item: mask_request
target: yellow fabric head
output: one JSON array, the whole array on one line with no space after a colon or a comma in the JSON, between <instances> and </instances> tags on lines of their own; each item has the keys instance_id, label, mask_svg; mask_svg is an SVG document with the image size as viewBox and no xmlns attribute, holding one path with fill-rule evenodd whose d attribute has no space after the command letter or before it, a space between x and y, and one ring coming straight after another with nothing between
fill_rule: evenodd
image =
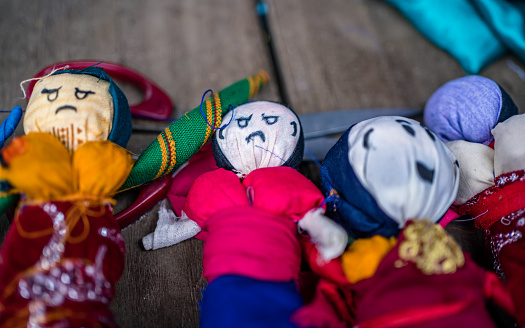
<instances>
[{"instance_id":1,"label":"yellow fabric head","mask_svg":"<svg viewBox=\"0 0 525 328\"><path fill-rule=\"evenodd\" d=\"M0 168L0 179L5 179L19 191L25 193L29 200L36 201L58 200L71 197L100 199L112 196L124 182L130 171L133 163L131 157L125 149L109 141L89 142L82 145L71 155L62 143L55 137L47 133L35 132L13 140L10 144L2 150L2 157L7 167Z\"/></svg>"},{"instance_id":2,"label":"yellow fabric head","mask_svg":"<svg viewBox=\"0 0 525 328\"><path fill-rule=\"evenodd\" d=\"M26 110L23 125L26 134L33 132L48 132L59 138L70 151L76 150L81 145L88 141L107 140L112 127L114 111L112 98L109 92L109 82L87 74L76 74L64 73L46 77L37 82L34 88Z\"/></svg>"}]
</instances>

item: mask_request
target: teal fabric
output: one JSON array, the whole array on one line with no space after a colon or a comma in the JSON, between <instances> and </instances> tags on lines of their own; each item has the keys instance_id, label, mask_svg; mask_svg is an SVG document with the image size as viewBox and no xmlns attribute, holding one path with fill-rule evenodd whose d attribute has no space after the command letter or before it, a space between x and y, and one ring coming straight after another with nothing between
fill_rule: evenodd
<instances>
[{"instance_id":1,"label":"teal fabric","mask_svg":"<svg viewBox=\"0 0 525 328\"><path fill-rule=\"evenodd\" d=\"M446 51L457 60L467 74L476 74L491 63L506 53L507 47L493 30L491 25L478 11L477 4L487 10L487 16L495 16L492 20L502 27L506 34L511 34L515 37L519 33L514 23L510 24L507 20L508 13L504 13L504 9L508 4L503 0L384 0L400 11L414 26L418 31L436 45ZM506 31L511 28L515 33ZM523 28L519 32L523 34ZM495 9L499 9L499 14Z\"/></svg>"},{"instance_id":2,"label":"teal fabric","mask_svg":"<svg viewBox=\"0 0 525 328\"><path fill-rule=\"evenodd\" d=\"M477 8L480 15L492 29L503 44L523 62L525 62L525 4L517 1L495 0L477 0L472 2Z\"/></svg>"}]
</instances>

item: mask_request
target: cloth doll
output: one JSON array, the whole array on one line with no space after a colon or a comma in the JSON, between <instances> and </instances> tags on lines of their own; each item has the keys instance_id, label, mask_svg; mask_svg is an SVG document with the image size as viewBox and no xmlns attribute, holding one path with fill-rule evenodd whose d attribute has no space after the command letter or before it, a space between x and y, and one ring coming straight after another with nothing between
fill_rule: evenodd
<instances>
[{"instance_id":1,"label":"cloth doll","mask_svg":"<svg viewBox=\"0 0 525 328\"><path fill-rule=\"evenodd\" d=\"M113 196L127 178L133 164L130 155L123 149L131 134L131 116L127 101L121 90L101 68L90 67L80 70L60 70L39 80L32 91L24 118L24 130L28 135L13 140L2 152L1 178L8 182L14 192L23 194L13 222L1 248L0 275L0 327L35 326L116 326L109 305L115 294L115 285L124 270L125 247L118 225L112 214Z\"/></svg>"},{"instance_id":2,"label":"cloth doll","mask_svg":"<svg viewBox=\"0 0 525 328\"><path fill-rule=\"evenodd\" d=\"M525 283L523 279L525 272L525 242L523 238L525 221L525 148L523 144L525 115L521 114L512 117L503 122L497 124L492 131L495 140L494 149L478 144L465 141L455 141L447 144L459 160L461 171L461 178L459 191L455 201L460 214L468 215L474 220L476 227L484 231L486 248L491 254L493 258L493 267L496 273L506 281L516 306L517 321L520 326L525 326Z\"/></svg>"},{"instance_id":3,"label":"cloth doll","mask_svg":"<svg viewBox=\"0 0 525 328\"><path fill-rule=\"evenodd\" d=\"M296 286L301 266L301 236L297 229L306 230L320 255L315 261L327 261L340 255L347 243L347 236L343 229L322 215L324 197L314 184L294 169L301 161L303 149L303 134L299 118L287 107L271 102L253 102L241 106L226 115L221 126L212 139L212 146L218 169L205 173L196 179L189 192L183 214L196 223L205 243L203 254L203 275L208 282L201 305L201 327L294 327L290 316L304 303ZM158 224L156 231L142 239L146 248L153 249L169 245L162 233L164 229ZM182 241L175 238L172 243ZM171 222L172 227L178 222Z\"/></svg>"},{"instance_id":4,"label":"cloth doll","mask_svg":"<svg viewBox=\"0 0 525 328\"><path fill-rule=\"evenodd\" d=\"M491 131L497 123L501 122L518 113L518 109L511 98L503 88L495 82L482 76L473 75L459 78L448 82L436 90L428 100L424 109L424 124L444 142L459 140L464 140L488 145L494 140Z\"/></svg>"},{"instance_id":5,"label":"cloth doll","mask_svg":"<svg viewBox=\"0 0 525 328\"><path fill-rule=\"evenodd\" d=\"M391 116L376 118L361 122L351 127L328 153L322 165L321 171L323 191L332 197L327 206L329 214L346 229L349 235L357 238L341 257L341 263L354 297L356 327L461 327L465 326L494 327L489 315L485 308L485 298L496 294L511 312L512 306L497 278L477 266L436 222L443 216L455 198L458 188L459 168L454 156L446 146L433 133L416 121L402 117Z\"/></svg>"},{"instance_id":6,"label":"cloth doll","mask_svg":"<svg viewBox=\"0 0 525 328\"><path fill-rule=\"evenodd\" d=\"M126 150L109 141L95 141L82 144L71 154L57 138L48 133L34 132L12 141L2 152L2 165L0 177L7 180L16 190L24 193L15 218L5 238L0 254L0 327L82 327L86 326L117 327L109 306L115 294L115 285L122 274L124 267L125 247L118 223L114 220L111 205L115 203L111 198L124 182L131 169L132 161Z\"/></svg>"}]
</instances>

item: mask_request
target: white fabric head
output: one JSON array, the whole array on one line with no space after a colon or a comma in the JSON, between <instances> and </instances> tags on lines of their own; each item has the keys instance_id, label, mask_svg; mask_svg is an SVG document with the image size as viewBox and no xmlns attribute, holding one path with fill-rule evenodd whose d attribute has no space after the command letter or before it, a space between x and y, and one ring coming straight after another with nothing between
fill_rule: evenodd
<instances>
[{"instance_id":1,"label":"white fabric head","mask_svg":"<svg viewBox=\"0 0 525 328\"><path fill-rule=\"evenodd\" d=\"M357 124L351 129L348 137L349 149L349 161L357 177L366 190L374 197L380 208L403 228L407 220L428 218L435 222L443 216L456 197L459 179L459 171L456 160L453 154L440 139L417 121L402 117L390 116L385 116L364 121Z\"/></svg>"},{"instance_id":2,"label":"white fabric head","mask_svg":"<svg viewBox=\"0 0 525 328\"><path fill-rule=\"evenodd\" d=\"M506 173L525 169L525 114L513 116L503 122L498 123L492 131L495 140L494 147L494 169L496 177L504 173Z\"/></svg>"},{"instance_id":3,"label":"white fabric head","mask_svg":"<svg viewBox=\"0 0 525 328\"><path fill-rule=\"evenodd\" d=\"M494 185L494 150L483 144L460 140L445 143L455 155L459 163L460 175L460 182L458 192L456 198L455 203L459 205L463 204L477 194L482 191Z\"/></svg>"},{"instance_id":4,"label":"white fabric head","mask_svg":"<svg viewBox=\"0 0 525 328\"><path fill-rule=\"evenodd\" d=\"M220 150L233 167L235 172L240 176L244 176L256 169L266 167L276 167L284 164L294 152L300 138L301 128L298 118L290 109L280 104L270 102L260 101L250 103L237 107L224 116L221 127L227 126L217 131L216 140Z\"/></svg>"}]
</instances>

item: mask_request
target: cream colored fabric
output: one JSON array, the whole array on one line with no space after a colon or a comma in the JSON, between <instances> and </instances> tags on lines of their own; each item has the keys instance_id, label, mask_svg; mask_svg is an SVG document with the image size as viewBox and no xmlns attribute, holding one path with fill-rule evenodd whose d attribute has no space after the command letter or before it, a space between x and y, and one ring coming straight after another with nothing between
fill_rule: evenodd
<instances>
[{"instance_id":1,"label":"cream colored fabric","mask_svg":"<svg viewBox=\"0 0 525 328\"><path fill-rule=\"evenodd\" d=\"M26 110L23 125L26 134L33 132L48 132L58 137L67 148L72 152L87 141L107 140L112 127L114 111L112 98L109 92L109 82L87 74L75 74L63 73L46 77L37 82L34 88Z\"/></svg>"},{"instance_id":2,"label":"cream colored fabric","mask_svg":"<svg viewBox=\"0 0 525 328\"><path fill-rule=\"evenodd\" d=\"M179 219L172 210L167 208L167 201L164 199L159 210L159 218L154 232L149 234L142 238L143 247L147 250L154 250L173 245L193 237L198 234L201 230L197 223L191 220L182 211L182 215Z\"/></svg>"},{"instance_id":3,"label":"cream colored fabric","mask_svg":"<svg viewBox=\"0 0 525 328\"><path fill-rule=\"evenodd\" d=\"M323 215L325 210L322 207L308 211L298 223L299 227L307 231L315 243L319 252L324 260L328 261L342 255L348 243L348 236L345 230L339 225L332 220Z\"/></svg>"},{"instance_id":4,"label":"cream colored fabric","mask_svg":"<svg viewBox=\"0 0 525 328\"><path fill-rule=\"evenodd\" d=\"M494 169L496 177L504 173L525 169L525 114L513 116L503 122L498 123L492 131L495 141L494 148L495 152L494 161Z\"/></svg>"},{"instance_id":5,"label":"cream colored fabric","mask_svg":"<svg viewBox=\"0 0 525 328\"><path fill-rule=\"evenodd\" d=\"M462 204L480 192L494 185L494 150L486 145L460 140L445 143L455 155L459 163L460 175L460 182L458 192L456 197L455 204Z\"/></svg>"}]
</instances>

